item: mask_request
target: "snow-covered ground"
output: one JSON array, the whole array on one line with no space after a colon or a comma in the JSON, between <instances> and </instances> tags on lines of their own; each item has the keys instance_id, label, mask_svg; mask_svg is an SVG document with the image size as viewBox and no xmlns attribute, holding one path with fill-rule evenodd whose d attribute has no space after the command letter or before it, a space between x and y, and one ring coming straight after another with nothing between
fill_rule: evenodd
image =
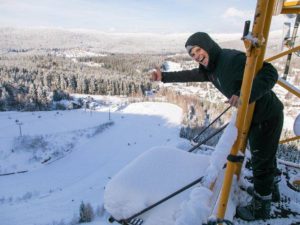
<instances>
[{"instance_id":1,"label":"snow-covered ground","mask_svg":"<svg viewBox=\"0 0 300 225\"><path fill-rule=\"evenodd\" d=\"M0 112L0 156L1 174L22 171L28 171L23 173L0 176L0 224L7 225L67 225L78 220L80 202L90 203L97 212L97 216L91 224L96 225L108 225L108 213L103 209L105 186L121 171L136 158L154 147L161 149L173 149L185 151L191 146L187 141L179 138L179 133L182 114L182 110L173 104L156 102L150 103L135 103L124 105L124 99L103 97L112 105L103 105L93 111L83 110L39 112ZM300 212L300 195L288 188L283 179L281 184L282 192L285 198L290 198L289 207L292 211ZM296 221L300 221L300 216L297 214L288 218L272 219L271 224L297 224ZM236 198L244 203L249 197L244 191L237 191ZM208 156L195 158L208 164ZM235 224L247 224L240 220L234 219ZM261 221L250 224L270 224ZM295 170L293 178L300 172ZM23 138L19 135L21 126ZM22 149L22 143L27 145ZM158 190L161 184L156 184ZM23 124L18 125L15 120ZM249 171L244 170L248 176ZM195 190L194 195L199 196ZM43 143L43 146L35 143ZM184 176L182 173L177 176Z\"/></svg>"},{"instance_id":2,"label":"snow-covered ground","mask_svg":"<svg viewBox=\"0 0 300 225\"><path fill-rule=\"evenodd\" d=\"M19 50L23 49L25 54L36 54L50 52L55 55L61 55L69 57L90 56L101 56L102 52L127 53L140 53L142 48L144 53L171 53L185 52L184 43L192 33L119 33L103 32L85 29L86 30L57 28L32 28L0 27L0 37L2 41L0 43L0 53L5 54L10 54L12 50ZM244 49L243 42L240 40L242 33L209 33L213 38L224 47ZM277 48L279 40L283 37L281 29L270 32L269 43Z\"/></svg>"},{"instance_id":3,"label":"snow-covered ground","mask_svg":"<svg viewBox=\"0 0 300 225\"><path fill-rule=\"evenodd\" d=\"M37 166L33 169L31 165L37 162L28 162L29 155L35 153L29 152L22 158L18 158L19 152L10 153L13 145L13 139L19 135L18 126L13 122L17 119L23 122L22 131L24 135L35 135L39 134L44 137L50 134L55 134L59 142L64 146L70 133L75 133L79 130L88 130L92 127L108 122L108 107L91 113L83 110L52 112L19 113L15 112L4 112L0 114L1 122L1 165L7 165L11 164L15 165L16 169L30 170L26 173L5 176L1 176L0 189L0 218L4 225L33 225L52 224L51 221L70 221L74 215L78 215L80 202L90 202L94 208L102 205L104 187L109 179L124 166L134 158L146 150L156 145L163 146L176 144L179 140L178 136L181 119L181 109L175 105L159 103L153 104L146 103L130 105L122 111L111 112L111 120L115 123L99 134L90 137L85 134L74 136L73 140L75 144L71 153L60 159L49 164ZM14 172L14 166L7 166L12 170L4 172ZM44 151L40 149L36 151Z\"/></svg>"}]
</instances>

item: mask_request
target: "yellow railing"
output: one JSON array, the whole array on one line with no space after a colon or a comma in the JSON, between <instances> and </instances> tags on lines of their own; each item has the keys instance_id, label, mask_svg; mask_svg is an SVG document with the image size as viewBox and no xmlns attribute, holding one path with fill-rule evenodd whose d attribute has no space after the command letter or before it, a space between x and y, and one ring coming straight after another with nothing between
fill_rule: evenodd
<instances>
[{"instance_id":1,"label":"yellow railing","mask_svg":"<svg viewBox=\"0 0 300 225\"><path fill-rule=\"evenodd\" d=\"M299 14L300 12L300 1L285 1L283 4L283 5L282 9L281 14Z\"/></svg>"},{"instance_id":2,"label":"yellow railing","mask_svg":"<svg viewBox=\"0 0 300 225\"><path fill-rule=\"evenodd\" d=\"M236 126L238 130L238 134L237 139L232 148L230 154L236 156L239 150L244 153L247 140L248 132L252 119L255 103L249 105L249 101L253 80L258 70L262 67L264 55L270 27L274 4L274 1L258 0L253 24L252 33L253 38L244 40L247 49L246 53L247 57L242 85L241 89L240 102L238 109L236 122ZM220 201L218 207L217 218L224 218L226 210L231 186L234 174L239 175L240 171L241 165L227 160L227 165L225 173L223 185L222 187ZM253 43L253 40L257 40L257 43Z\"/></svg>"},{"instance_id":3,"label":"yellow railing","mask_svg":"<svg viewBox=\"0 0 300 225\"><path fill-rule=\"evenodd\" d=\"M283 52L269 58L265 59L266 62L270 62L277 59L289 54L297 51L300 51L300 46L296 46L298 47L295 47Z\"/></svg>"},{"instance_id":4,"label":"yellow railing","mask_svg":"<svg viewBox=\"0 0 300 225\"><path fill-rule=\"evenodd\" d=\"M299 140L300 138L300 136L296 136L294 137L283 140L282 140L278 143L282 144L287 143L293 141Z\"/></svg>"}]
</instances>

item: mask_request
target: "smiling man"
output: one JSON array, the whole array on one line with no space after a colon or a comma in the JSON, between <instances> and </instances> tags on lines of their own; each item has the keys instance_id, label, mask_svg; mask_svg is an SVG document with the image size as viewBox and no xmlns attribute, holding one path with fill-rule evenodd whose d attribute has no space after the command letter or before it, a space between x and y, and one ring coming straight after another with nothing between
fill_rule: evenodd
<instances>
[{"instance_id":1,"label":"smiling man","mask_svg":"<svg viewBox=\"0 0 300 225\"><path fill-rule=\"evenodd\" d=\"M262 68L257 74L253 82L250 98L250 103L256 102L256 105L248 138L252 157L252 161L254 188L250 188L248 193L252 195L252 200L248 205L237 208L237 216L245 220L250 221L260 219L266 219L270 217L271 200L279 202L280 196L277 183L278 179L274 179L277 172L276 157L276 153L283 123L283 105L272 90L278 78L278 74L275 68L270 64L265 62ZM189 37L185 45L187 51L194 60L199 63L199 67L195 69L175 72L161 72L158 67L152 74L152 81L173 82L211 82L222 94L226 96L230 105L237 107L239 102L239 98L246 60L246 56L243 52L231 49L222 49L208 34L201 32L197 32Z\"/></svg>"}]
</instances>

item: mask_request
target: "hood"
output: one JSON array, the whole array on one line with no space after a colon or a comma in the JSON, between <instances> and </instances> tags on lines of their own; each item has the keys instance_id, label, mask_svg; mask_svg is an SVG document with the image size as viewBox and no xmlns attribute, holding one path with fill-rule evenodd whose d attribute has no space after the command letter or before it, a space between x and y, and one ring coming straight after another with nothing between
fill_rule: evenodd
<instances>
[{"instance_id":1,"label":"hood","mask_svg":"<svg viewBox=\"0 0 300 225\"><path fill-rule=\"evenodd\" d=\"M209 60L208 69L214 69L214 67L216 64L217 59L219 54L220 54L221 50L220 46L206 33L202 32L197 32L190 36L186 42L185 45L186 49L189 46L198 46L202 48L207 52L209 56Z\"/></svg>"}]
</instances>

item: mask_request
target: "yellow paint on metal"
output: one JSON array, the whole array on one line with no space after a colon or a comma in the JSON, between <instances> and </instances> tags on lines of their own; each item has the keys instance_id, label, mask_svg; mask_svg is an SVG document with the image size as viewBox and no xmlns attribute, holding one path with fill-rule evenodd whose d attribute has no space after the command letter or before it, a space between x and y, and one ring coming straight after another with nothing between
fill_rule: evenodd
<instances>
[{"instance_id":1,"label":"yellow paint on metal","mask_svg":"<svg viewBox=\"0 0 300 225\"><path fill-rule=\"evenodd\" d=\"M258 38L259 42L258 46L251 45L253 46L247 50L247 59L244 72L244 76L241 89L240 103L238 110L236 122L236 126L238 130L238 136L231 150L231 155L237 155L238 150L245 151L245 144L247 140L248 132L251 122L255 105L254 103L248 104L250 96L252 85L253 80L257 72L262 66L265 52L265 48L268 37L272 16L274 5L274 0L258 0L257 4L252 32L253 37ZM240 169L236 167L236 163L228 161L224 178L224 181L221 192L219 205L218 207L217 218L224 218L225 214L234 172L238 174Z\"/></svg>"},{"instance_id":2,"label":"yellow paint on metal","mask_svg":"<svg viewBox=\"0 0 300 225\"><path fill-rule=\"evenodd\" d=\"M300 14L300 8L283 8L281 12L281 14Z\"/></svg>"},{"instance_id":3,"label":"yellow paint on metal","mask_svg":"<svg viewBox=\"0 0 300 225\"><path fill-rule=\"evenodd\" d=\"M299 6L300 8L300 1L286 1L283 3L283 7L290 7Z\"/></svg>"},{"instance_id":4,"label":"yellow paint on metal","mask_svg":"<svg viewBox=\"0 0 300 225\"><path fill-rule=\"evenodd\" d=\"M292 183L293 187L299 191L300 191L300 180L294 180Z\"/></svg>"},{"instance_id":5,"label":"yellow paint on metal","mask_svg":"<svg viewBox=\"0 0 300 225\"><path fill-rule=\"evenodd\" d=\"M282 144L293 141L298 140L300 139L300 136L297 136L283 140L280 141L279 144Z\"/></svg>"},{"instance_id":6,"label":"yellow paint on metal","mask_svg":"<svg viewBox=\"0 0 300 225\"><path fill-rule=\"evenodd\" d=\"M300 51L300 46L299 46L292 48L286 51L280 53L276 55L269 58L265 59L266 62L270 62L277 59L289 54L297 51Z\"/></svg>"},{"instance_id":7,"label":"yellow paint on metal","mask_svg":"<svg viewBox=\"0 0 300 225\"><path fill-rule=\"evenodd\" d=\"M253 80L256 74L263 64L267 41L268 39L271 22L275 4L275 0L257 0L257 4L252 32L253 37L259 39L255 46L251 41L245 38L244 43L246 50L247 59L245 67L243 81L241 89L241 93L236 122L236 126L238 130L237 140L235 141L230 154L237 155L238 151L244 154L246 146L248 133L250 127L255 106L256 103L248 104L250 96ZM241 163L235 163L228 161L226 169L218 207L217 218L223 219L226 211L226 209L234 173L238 178L241 170ZM283 3L282 14L291 13L300 13L300 1L291 1ZM300 98L300 91L299 91L291 85L278 79L278 84L286 89ZM292 52L298 51L300 50L300 46L288 50L265 60L266 61L271 61L279 58ZM296 137L281 141L280 143L284 143L300 139L300 135ZM300 181L296 183L299 185ZM213 183L211 189L215 184Z\"/></svg>"},{"instance_id":8,"label":"yellow paint on metal","mask_svg":"<svg viewBox=\"0 0 300 225\"><path fill-rule=\"evenodd\" d=\"M300 12L300 1L285 1L283 4L282 11L281 9L281 14L299 14Z\"/></svg>"}]
</instances>

